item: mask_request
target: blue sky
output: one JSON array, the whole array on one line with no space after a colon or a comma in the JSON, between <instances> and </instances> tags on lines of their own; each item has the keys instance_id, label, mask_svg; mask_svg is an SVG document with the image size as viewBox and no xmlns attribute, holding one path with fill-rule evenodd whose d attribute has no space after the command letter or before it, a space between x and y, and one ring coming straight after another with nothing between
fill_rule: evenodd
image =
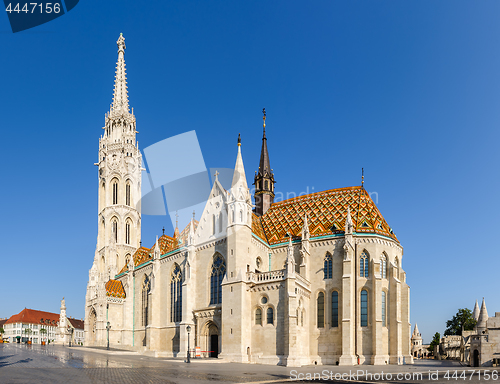
<instances>
[{"instance_id":1,"label":"blue sky","mask_svg":"<svg viewBox=\"0 0 500 384\"><path fill-rule=\"evenodd\" d=\"M12 35L6 14L0 14L1 72L0 100L4 173L0 197L4 205L0 222L1 317L8 317L25 307L56 312L64 295L70 316L83 317L88 272L93 262L97 230L97 161L98 140L111 102L119 32L125 34L129 97L137 119L139 145L142 149L163 139L195 129L207 167L234 167L237 135L241 131L243 156L249 180L258 166L262 128L261 109L266 107L268 145L279 192L318 191L360 184L361 167L365 169L365 189L378 194L378 206L404 247L403 265L411 288L411 320L418 323L426 343L460 307L471 307L484 296L491 316L500 309L497 278L500 267L499 249L493 246L499 230L498 181L500 107L500 3L496 1L272 1L233 2L211 1L101 2L86 0L62 17L34 29ZM151 246L164 225L170 235L173 229L168 217L143 217L143 245Z\"/></svg>"}]
</instances>

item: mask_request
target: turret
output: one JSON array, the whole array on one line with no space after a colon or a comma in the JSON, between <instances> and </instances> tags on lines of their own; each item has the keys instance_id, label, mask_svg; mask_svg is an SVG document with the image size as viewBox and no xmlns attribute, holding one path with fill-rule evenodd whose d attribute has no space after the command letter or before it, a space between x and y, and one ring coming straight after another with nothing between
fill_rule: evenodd
<instances>
[{"instance_id":1,"label":"turret","mask_svg":"<svg viewBox=\"0 0 500 384\"><path fill-rule=\"evenodd\" d=\"M478 332L481 332L486 330L487 326L488 315L486 307L484 297L483 299L479 316L478 321L476 327Z\"/></svg>"},{"instance_id":2,"label":"turret","mask_svg":"<svg viewBox=\"0 0 500 384\"><path fill-rule=\"evenodd\" d=\"M476 320L476 324L478 322L479 318L480 311L478 303L478 301L476 300L473 312L474 319Z\"/></svg>"},{"instance_id":3,"label":"turret","mask_svg":"<svg viewBox=\"0 0 500 384\"><path fill-rule=\"evenodd\" d=\"M269 154L267 149L266 126L265 122L266 118L265 107L263 110L263 131L262 146L259 166L259 170L256 172L254 181L255 189L254 200L255 198L255 213L260 216L264 215L274 201L275 194L274 193L274 183L275 185L274 175L270 166Z\"/></svg>"}]
</instances>

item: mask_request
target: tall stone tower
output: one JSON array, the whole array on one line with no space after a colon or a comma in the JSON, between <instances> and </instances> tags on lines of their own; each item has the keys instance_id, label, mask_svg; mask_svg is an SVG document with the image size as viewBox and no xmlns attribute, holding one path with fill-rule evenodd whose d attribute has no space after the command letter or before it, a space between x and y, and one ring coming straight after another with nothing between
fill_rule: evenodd
<instances>
[{"instance_id":1,"label":"tall stone tower","mask_svg":"<svg viewBox=\"0 0 500 384\"><path fill-rule=\"evenodd\" d=\"M97 268L100 273L107 273L111 278L123 267L140 243L141 235L140 197L141 177L141 156L136 139L136 118L129 110L128 96L124 55L126 47L124 38L121 34L117 42L118 48L118 58L115 78L113 100L110 110L105 116L104 133L99 140L99 156L98 169L99 187L98 228L97 249L99 262Z\"/></svg>"},{"instance_id":2,"label":"tall stone tower","mask_svg":"<svg viewBox=\"0 0 500 384\"><path fill-rule=\"evenodd\" d=\"M129 108L126 73L124 56L125 50L125 39L121 33L118 42L118 57L115 76L113 99L109 112L105 114L104 134L99 138L98 162L94 164L98 167L98 235L93 265L89 272L89 279L86 298L85 336L87 345L104 345L107 307L105 284L117 274L130 259L136 249L140 246L141 236L141 216L140 211L142 158L136 139L136 118Z\"/></svg>"},{"instance_id":3,"label":"tall stone tower","mask_svg":"<svg viewBox=\"0 0 500 384\"><path fill-rule=\"evenodd\" d=\"M266 126L265 122L266 118L265 107L263 110L263 133L261 154L259 166L259 170L256 172L254 180L255 190L254 198L255 200L255 213L261 217L269 208L274 201L275 194L274 193L274 183L275 185L274 175L270 166L269 153L268 155L266 132L265 130Z\"/></svg>"}]
</instances>

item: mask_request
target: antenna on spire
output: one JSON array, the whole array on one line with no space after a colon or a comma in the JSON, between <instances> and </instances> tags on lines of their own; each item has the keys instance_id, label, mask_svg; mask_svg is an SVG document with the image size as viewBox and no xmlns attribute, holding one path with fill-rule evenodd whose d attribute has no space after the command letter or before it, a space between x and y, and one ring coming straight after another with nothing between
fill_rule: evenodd
<instances>
[{"instance_id":1,"label":"antenna on spire","mask_svg":"<svg viewBox=\"0 0 500 384\"><path fill-rule=\"evenodd\" d=\"M361 185L364 189L364 168L362 168L362 185Z\"/></svg>"}]
</instances>

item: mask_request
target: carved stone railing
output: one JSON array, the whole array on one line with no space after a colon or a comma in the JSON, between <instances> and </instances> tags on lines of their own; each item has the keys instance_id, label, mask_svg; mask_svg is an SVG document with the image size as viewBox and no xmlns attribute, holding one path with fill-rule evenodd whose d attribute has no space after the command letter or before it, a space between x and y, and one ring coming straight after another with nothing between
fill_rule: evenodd
<instances>
[{"instance_id":1,"label":"carved stone railing","mask_svg":"<svg viewBox=\"0 0 500 384\"><path fill-rule=\"evenodd\" d=\"M254 272L247 272L247 280L259 284L257 283L262 283L274 281L283 280L285 276L285 271L283 268L282 270L278 270L258 273Z\"/></svg>"}]
</instances>

